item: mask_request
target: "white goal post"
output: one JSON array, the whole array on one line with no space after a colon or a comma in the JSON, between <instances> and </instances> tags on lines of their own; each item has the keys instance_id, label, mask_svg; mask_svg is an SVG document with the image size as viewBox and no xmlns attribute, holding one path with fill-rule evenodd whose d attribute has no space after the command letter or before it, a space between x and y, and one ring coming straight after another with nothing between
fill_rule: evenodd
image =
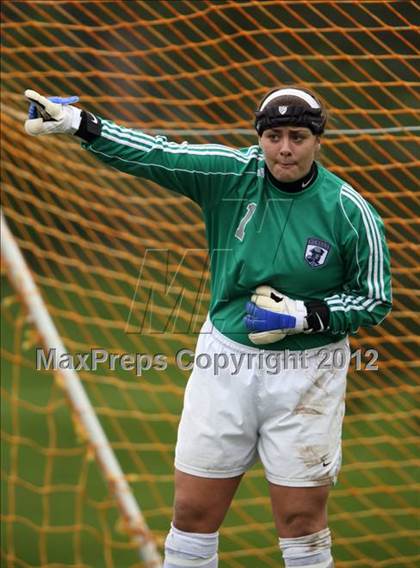
<instances>
[{"instance_id":1,"label":"white goal post","mask_svg":"<svg viewBox=\"0 0 420 568\"><path fill-rule=\"evenodd\" d=\"M140 556L146 568L161 568L162 562L154 540L136 500L133 495L93 408L77 373L70 369L59 369L58 373L62 379L62 384L72 408L80 421L86 434L88 441L112 494L116 501L120 510L128 533L138 543ZM1 226L1 248L2 258L7 270L7 275L26 308L33 324L41 336L45 350L55 349L58 358L66 353L63 343L22 254L8 226L2 210L0 210Z\"/></svg>"}]
</instances>

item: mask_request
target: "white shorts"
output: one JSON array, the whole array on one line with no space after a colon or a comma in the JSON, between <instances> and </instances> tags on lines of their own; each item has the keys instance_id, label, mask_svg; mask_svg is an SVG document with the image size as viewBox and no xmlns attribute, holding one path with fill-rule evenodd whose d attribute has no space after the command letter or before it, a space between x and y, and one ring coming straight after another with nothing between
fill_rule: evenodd
<instances>
[{"instance_id":1,"label":"white shorts","mask_svg":"<svg viewBox=\"0 0 420 568\"><path fill-rule=\"evenodd\" d=\"M341 434L345 403L346 378L350 357L350 351L347 338L320 348L303 351L270 351L244 346L225 337L207 321L201 331L196 347L194 368L186 387L183 410L178 432L175 461L175 468L186 473L207 478L228 478L243 474L259 457L265 469L266 478L274 484L298 487L327 485L335 482L341 465Z\"/></svg>"}]
</instances>

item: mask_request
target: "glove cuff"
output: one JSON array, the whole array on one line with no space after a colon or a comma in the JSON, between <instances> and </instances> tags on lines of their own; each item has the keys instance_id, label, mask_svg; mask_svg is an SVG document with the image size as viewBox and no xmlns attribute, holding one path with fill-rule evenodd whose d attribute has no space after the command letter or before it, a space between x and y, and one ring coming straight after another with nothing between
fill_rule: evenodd
<instances>
[{"instance_id":1,"label":"glove cuff","mask_svg":"<svg viewBox=\"0 0 420 568\"><path fill-rule=\"evenodd\" d=\"M301 332L306 330L307 326L307 311L306 304L302 301L296 300L295 302L296 312L291 314L296 318L296 322L295 329Z\"/></svg>"},{"instance_id":2,"label":"glove cuff","mask_svg":"<svg viewBox=\"0 0 420 568\"><path fill-rule=\"evenodd\" d=\"M325 301L319 300L312 300L304 303L307 311L305 330L305 333L320 332L326 331L329 327L330 315L330 311L328 306Z\"/></svg>"},{"instance_id":3,"label":"glove cuff","mask_svg":"<svg viewBox=\"0 0 420 568\"><path fill-rule=\"evenodd\" d=\"M81 121L81 112L82 112L80 108L71 106L67 106L69 107L64 107L64 112L69 112L70 114L69 119L69 133L74 134L79 128Z\"/></svg>"},{"instance_id":4,"label":"glove cuff","mask_svg":"<svg viewBox=\"0 0 420 568\"><path fill-rule=\"evenodd\" d=\"M100 119L94 115L86 111L82 110L81 112L80 121L78 128L73 134L87 142L91 142L101 134L102 124Z\"/></svg>"}]
</instances>

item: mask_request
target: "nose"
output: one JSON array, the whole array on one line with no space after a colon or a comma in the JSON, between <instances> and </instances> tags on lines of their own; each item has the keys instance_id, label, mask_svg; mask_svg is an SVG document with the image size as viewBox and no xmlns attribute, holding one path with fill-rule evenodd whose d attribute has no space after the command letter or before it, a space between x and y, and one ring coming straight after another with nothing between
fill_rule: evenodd
<instances>
[{"instance_id":1,"label":"nose","mask_svg":"<svg viewBox=\"0 0 420 568\"><path fill-rule=\"evenodd\" d=\"M280 155L285 156L290 156L291 154L290 146L289 144L289 140L287 136L284 136L282 139L280 150Z\"/></svg>"}]
</instances>

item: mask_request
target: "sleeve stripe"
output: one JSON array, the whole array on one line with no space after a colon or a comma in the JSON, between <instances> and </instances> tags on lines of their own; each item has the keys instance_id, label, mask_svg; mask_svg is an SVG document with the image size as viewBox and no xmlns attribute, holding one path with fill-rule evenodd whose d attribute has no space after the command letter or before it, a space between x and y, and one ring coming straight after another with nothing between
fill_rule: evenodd
<instances>
[{"instance_id":1,"label":"sleeve stripe","mask_svg":"<svg viewBox=\"0 0 420 568\"><path fill-rule=\"evenodd\" d=\"M140 131L133 131L104 121L103 126L102 137L146 152L158 148L167 153L174 154L182 154L207 156L210 155L226 157L234 159L243 163L247 163L253 158L257 158L259 154L259 150L257 146L251 146L246 153L242 153L238 150L221 145L214 144L192 145L185 143L180 144L172 142L168 142L165 137L160 136L154 137L145 134Z\"/></svg>"},{"instance_id":2,"label":"sleeve stripe","mask_svg":"<svg viewBox=\"0 0 420 568\"><path fill-rule=\"evenodd\" d=\"M368 294L369 298L372 298L374 294L373 287L373 280L372 276L373 272L373 257L376 252L376 243L374 244L373 242L369 224L364 211L359 205L356 200L352 195L345 192L346 186L343 186L342 190L342 194L346 196L349 199L358 206L361 211L363 221L365 228L370 251L369 253L368 270L367 281L369 293ZM377 292L377 290L374 291Z\"/></svg>"},{"instance_id":3,"label":"sleeve stripe","mask_svg":"<svg viewBox=\"0 0 420 568\"><path fill-rule=\"evenodd\" d=\"M358 267L358 271L356 279L357 283L360 288L361 285L360 278L361 272L361 268L359 262L359 235L357 230L353 225L350 220L345 210L342 200L342 191L340 191L340 197L339 195L340 205L343 213L346 219L356 235L356 262Z\"/></svg>"},{"instance_id":4,"label":"sleeve stripe","mask_svg":"<svg viewBox=\"0 0 420 568\"><path fill-rule=\"evenodd\" d=\"M197 173L201 175L217 175L232 176L255 175L253 172L234 172L232 171L224 172L192 170L188 170L184 168L170 168L161 164L157 163L149 163L146 165L170 171L176 171L188 173L192 174ZM144 166L144 163L138 160L129 160L118 156L114 156L102 151L96 149L92 147L89 150L89 151L103 156L124 162L128 164L136 165L140 165Z\"/></svg>"},{"instance_id":5,"label":"sleeve stripe","mask_svg":"<svg viewBox=\"0 0 420 568\"><path fill-rule=\"evenodd\" d=\"M171 148L163 144L161 145L147 143L143 140L138 142L132 137L127 137L123 138L115 133L111 133L103 132L101 136L103 138L111 140L122 145L134 148L146 152L150 152L150 151L158 148L169 154L183 154L201 156L219 156L233 159L242 163L248 163L253 158L257 158L257 153L253 154L248 157L244 156L240 157L233 155L228 152L216 151L209 150L203 151L191 151L185 146L179 146L179 148Z\"/></svg>"},{"instance_id":6,"label":"sleeve stripe","mask_svg":"<svg viewBox=\"0 0 420 568\"><path fill-rule=\"evenodd\" d=\"M375 217L369 208L367 204L363 199L353 188L349 187L349 189L356 197L366 210L368 218L372 227L373 227L373 231L376 236L378 249L379 253L378 264L378 268L377 272L379 277L379 285L380 287L379 298L384 301L387 301L385 290L384 277L384 253L381 240L381 235Z\"/></svg>"},{"instance_id":7,"label":"sleeve stripe","mask_svg":"<svg viewBox=\"0 0 420 568\"><path fill-rule=\"evenodd\" d=\"M325 300L332 311L342 310L344 311L348 311L352 309L359 310L363 310L367 309L370 310L372 305L377 303L374 298L370 299L363 298L365 302L360 302L359 298L356 299L352 296L343 294L339 297L332 299L327 297Z\"/></svg>"},{"instance_id":8,"label":"sleeve stripe","mask_svg":"<svg viewBox=\"0 0 420 568\"><path fill-rule=\"evenodd\" d=\"M370 300L371 306L367 307L364 305L352 305L344 306L344 308L341 304L340 306L336 306L328 304L329 306L330 311L334 312L335 311L339 311L350 312L348 311L353 310L360 311L368 309L366 310L369 312L373 311L378 305L382 304L382 300L375 300L377 301Z\"/></svg>"},{"instance_id":9,"label":"sleeve stripe","mask_svg":"<svg viewBox=\"0 0 420 568\"><path fill-rule=\"evenodd\" d=\"M382 304L382 300L378 300L372 304L368 309L369 312L373 311L378 305Z\"/></svg>"},{"instance_id":10,"label":"sleeve stripe","mask_svg":"<svg viewBox=\"0 0 420 568\"><path fill-rule=\"evenodd\" d=\"M386 297L384 289L383 262L383 253L379 231L374 216L361 196L351 187L343 185L343 194L359 207L365 227L370 248L369 263L369 290L371 290L373 284L375 291L374 297L386 301ZM373 292L370 296L372 298Z\"/></svg>"},{"instance_id":11,"label":"sleeve stripe","mask_svg":"<svg viewBox=\"0 0 420 568\"><path fill-rule=\"evenodd\" d=\"M340 204L344 215L357 237L357 243L356 258L358 270L356 281L361 285L360 280L363 276L359 262L359 251L360 235L350 220L345 210L342 200L342 196L346 197L359 209L366 233L366 237L369 247L369 251L367 275L365 275L368 292L367 298L362 296L355 297L350 294L336 294L324 299L332 312L348 312L352 310L359 311L365 310L371 312L384 301L387 301L384 284L384 258L380 234L375 218L364 199L351 187L346 184L341 187L340 198Z\"/></svg>"},{"instance_id":12,"label":"sleeve stripe","mask_svg":"<svg viewBox=\"0 0 420 568\"><path fill-rule=\"evenodd\" d=\"M367 308L361 305L351 305L343 307L342 305L340 306L330 306L329 304L329 308L331 312L340 311L349 312L350 310L363 311Z\"/></svg>"},{"instance_id":13,"label":"sleeve stripe","mask_svg":"<svg viewBox=\"0 0 420 568\"><path fill-rule=\"evenodd\" d=\"M355 305L359 305L363 300L365 301L361 304L366 307L371 304L375 300L371 299L368 299L364 296L360 296L356 297L349 295L341 294L343 295L336 295L329 297L325 299L330 304L339 304L346 305L351 303Z\"/></svg>"}]
</instances>

